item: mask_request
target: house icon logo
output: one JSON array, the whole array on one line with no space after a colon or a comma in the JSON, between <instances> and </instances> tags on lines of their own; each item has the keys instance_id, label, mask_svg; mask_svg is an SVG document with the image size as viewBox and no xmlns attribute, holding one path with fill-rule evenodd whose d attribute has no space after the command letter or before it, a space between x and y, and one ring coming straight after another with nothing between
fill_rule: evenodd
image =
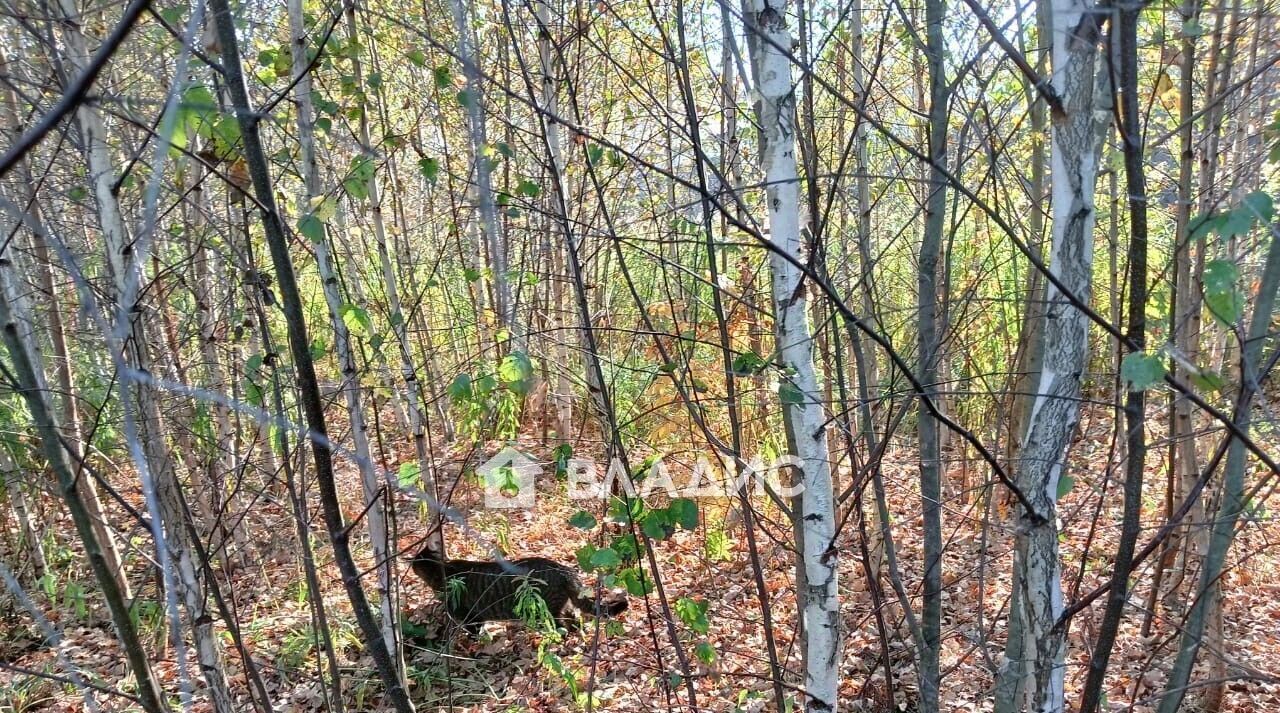
<instances>
[{"instance_id":1,"label":"house icon logo","mask_svg":"<svg viewBox=\"0 0 1280 713\"><path fill-rule=\"evenodd\" d=\"M535 506L536 496L535 479L542 469L541 464L533 458L511 446L507 446L477 468L476 472L482 480L484 487L484 502L486 508L501 509L531 509Z\"/></svg>"}]
</instances>

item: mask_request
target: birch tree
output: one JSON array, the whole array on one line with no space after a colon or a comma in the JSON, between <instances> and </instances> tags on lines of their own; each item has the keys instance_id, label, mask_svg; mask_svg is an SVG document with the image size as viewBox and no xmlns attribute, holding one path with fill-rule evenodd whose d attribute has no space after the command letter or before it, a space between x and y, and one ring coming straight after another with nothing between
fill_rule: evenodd
<instances>
[{"instance_id":1,"label":"birch tree","mask_svg":"<svg viewBox=\"0 0 1280 713\"><path fill-rule=\"evenodd\" d=\"M1065 711L1065 636L1056 626L1063 609L1056 501L1071 436L1079 417L1080 383L1087 363L1088 317L1071 301L1089 301L1093 260L1094 194L1104 131L1111 121L1105 70L1098 61L1101 15L1090 0L1049 0L1053 75L1047 86L1051 105L1051 168L1052 190L1050 283L1047 287L1042 367L1015 468L1017 483L1034 510L1021 509L1014 559L1014 589L1009 616L1009 632L1020 637L1021 657L1006 659L997 678L1002 691L1018 690L1015 680L1022 679L1022 702L1009 697L997 701L997 711L1023 709L1043 713Z\"/></svg>"},{"instance_id":2,"label":"birch tree","mask_svg":"<svg viewBox=\"0 0 1280 713\"><path fill-rule=\"evenodd\" d=\"M802 270L790 260L804 261L800 227L800 189L796 161L795 90L791 74L791 35L787 26L787 0L745 0L743 13L757 96L756 112L760 133L760 166L766 185L776 347L785 376L779 387L780 398L793 426L803 494L799 516L803 524L803 549L801 556L803 590L803 655L805 663L805 708L811 711L835 711L837 701L840 642L836 552L833 548L836 520L822 395L814 368L812 334Z\"/></svg>"}]
</instances>

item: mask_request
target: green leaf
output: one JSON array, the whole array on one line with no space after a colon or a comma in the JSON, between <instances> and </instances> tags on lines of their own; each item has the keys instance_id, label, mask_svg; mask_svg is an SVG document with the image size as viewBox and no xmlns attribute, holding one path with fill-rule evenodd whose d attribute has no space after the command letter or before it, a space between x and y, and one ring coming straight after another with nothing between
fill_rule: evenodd
<instances>
[{"instance_id":1,"label":"green leaf","mask_svg":"<svg viewBox=\"0 0 1280 713\"><path fill-rule=\"evenodd\" d=\"M1249 212L1238 207L1223 214L1217 226L1218 233L1224 240L1247 233L1253 225L1253 215Z\"/></svg>"},{"instance_id":2,"label":"green leaf","mask_svg":"<svg viewBox=\"0 0 1280 713\"><path fill-rule=\"evenodd\" d=\"M250 380L246 380L245 385L246 399L250 405L260 408L264 405L264 392L261 386Z\"/></svg>"},{"instance_id":3,"label":"green leaf","mask_svg":"<svg viewBox=\"0 0 1280 713\"><path fill-rule=\"evenodd\" d=\"M740 353L733 361L732 366L732 371L735 375L746 376L757 374L764 370L766 363L759 355L752 351Z\"/></svg>"},{"instance_id":4,"label":"green leaf","mask_svg":"<svg viewBox=\"0 0 1280 713\"><path fill-rule=\"evenodd\" d=\"M403 487L416 487L421 481L421 468L417 463L411 462L405 462L399 466L397 475L399 484Z\"/></svg>"},{"instance_id":5,"label":"green leaf","mask_svg":"<svg viewBox=\"0 0 1280 713\"><path fill-rule=\"evenodd\" d=\"M322 338L318 337L312 341L310 348L310 355L313 360L318 360L323 358L327 355L328 351L327 345Z\"/></svg>"},{"instance_id":6,"label":"green leaf","mask_svg":"<svg viewBox=\"0 0 1280 713\"><path fill-rule=\"evenodd\" d=\"M667 509L672 522L677 524L685 530L693 530L697 528L698 522L698 508L696 502L688 498L677 498L672 500Z\"/></svg>"},{"instance_id":7,"label":"green leaf","mask_svg":"<svg viewBox=\"0 0 1280 713\"><path fill-rule=\"evenodd\" d=\"M406 57L411 63L420 68L425 67L426 59L425 53L420 49L415 49L407 53Z\"/></svg>"},{"instance_id":8,"label":"green leaf","mask_svg":"<svg viewBox=\"0 0 1280 713\"><path fill-rule=\"evenodd\" d=\"M313 213L309 213L299 221L297 226L299 233L314 243L321 243L324 239L324 225L320 219Z\"/></svg>"},{"instance_id":9,"label":"green leaf","mask_svg":"<svg viewBox=\"0 0 1280 713\"><path fill-rule=\"evenodd\" d=\"M292 72L292 53L289 45L284 45L280 51L276 52L271 66L272 70L277 77L282 77L289 76Z\"/></svg>"},{"instance_id":10,"label":"green leaf","mask_svg":"<svg viewBox=\"0 0 1280 713\"><path fill-rule=\"evenodd\" d=\"M212 137L216 153L224 159L229 159L236 154L241 138L239 122L232 115L226 115L219 118L212 126Z\"/></svg>"},{"instance_id":11,"label":"green leaf","mask_svg":"<svg viewBox=\"0 0 1280 713\"><path fill-rule=\"evenodd\" d=\"M478 269L467 267L469 268L464 268L463 273L465 279L469 282L474 282L480 279L481 273Z\"/></svg>"},{"instance_id":12,"label":"green leaf","mask_svg":"<svg viewBox=\"0 0 1280 713\"><path fill-rule=\"evenodd\" d=\"M587 149L589 163L594 166L598 164L603 155L604 151L603 147L592 143Z\"/></svg>"},{"instance_id":13,"label":"green leaf","mask_svg":"<svg viewBox=\"0 0 1280 713\"><path fill-rule=\"evenodd\" d=\"M455 100L458 105L464 107L469 107L471 102L470 94L467 90L463 90L456 93Z\"/></svg>"},{"instance_id":14,"label":"green leaf","mask_svg":"<svg viewBox=\"0 0 1280 713\"><path fill-rule=\"evenodd\" d=\"M359 156L352 161L347 177L343 183L344 188L351 197L357 200L362 200L368 197L369 193L368 186L375 173L375 167L371 159L366 156Z\"/></svg>"},{"instance_id":15,"label":"green leaf","mask_svg":"<svg viewBox=\"0 0 1280 713\"><path fill-rule=\"evenodd\" d=\"M709 630L709 622L706 617L709 604L706 600L696 600L682 596L675 603L675 610L683 623L697 633L706 634Z\"/></svg>"},{"instance_id":16,"label":"green leaf","mask_svg":"<svg viewBox=\"0 0 1280 713\"><path fill-rule=\"evenodd\" d=\"M663 509L650 509L642 522L642 531L650 538L656 540L664 540L674 534L674 528L667 511Z\"/></svg>"},{"instance_id":17,"label":"green leaf","mask_svg":"<svg viewBox=\"0 0 1280 713\"><path fill-rule=\"evenodd\" d=\"M1132 352L1124 357L1121 367L1121 377L1130 391L1142 391L1161 381L1166 373L1165 363L1158 355L1148 354L1141 352Z\"/></svg>"},{"instance_id":18,"label":"green leaf","mask_svg":"<svg viewBox=\"0 0 1280 713\"><path fill-rule=\"evenodd\" d=\"M436 158L425 157L418 160L418 164L420 172L427 181L431 183L435 183L440 170L440 163Z\"/></svg>"},{"instance_id":19,"label":"green leaf","mask_svg":"<svg viewBox=\"0 0 1280 713\"><path fill-rule=\"evenodd\" d=\"M264 355L256 353L246 359L245 366L245 373L248 378L254 379L258 376L265 361Z\"/></svg>"},{"instance_id":20,"label":"green leaf","mask_svg":"<svg viewBox=\"0 0 1280 713\"><path fill-rule=\"evenodd\" d=\"M616 523L627 524L638 520L644 515L645 507L643 501L638 498L625 499L616 496L611 499L608 515L609 520Z\"/></svg>"},{"instance_id":21,"label":"green leaf","mask_svg":"<svg viewBox=\"0 0 1280 713\"><path fill-rule=\"evenodd\" d=\"M1058 482L1056 499L1060 500L1072 490L1076 480L1071 476L1065 475L1061 475Z\"/></svg>"},{"instance_id":22,"label":"green leaf","mask_svg":"<svg viewBox=\"0 0 1280 713\"><path fill-rule=\"evenodd\" d=\"M520 179L515 194L531 198L535 198L539 195L541 190L539 185L527 179Z\"/></svg>"},{"instance_id":23,"label":"green leaf","mask_svg":"<svg viewBox=\"0 0 1280 713\"><path fill-rule=\"evenodd\" d=\"M1213 315L1222 325L1229 327L1234 326L1242 316L1244 307L1244 296L1237 286L1239 275L1238 267L1230 260L1212 260L1205 264L1202 279L1205 302Z\"/></svg>"},{"instance_id":24,"label":"green leaf","mask_svg":"<svg viewBox=\"0 0 1280 713\"><path fill-rule=\"evenodd\" d=\"M1188 236L1190 240L1200 240L1206 237L1210 232L1218 230L1224 218L1223 214L1212 213L1205 215L1200 215L1192 218L1189 223L1188 228Z\"/></svg>"},{"instance_id":25,"label":"green leaf","mask_svg":"<svg viewBox=\"0 0 1280 713\"><path fill-rule=\"evenodd\" d=\"M346 303L340 307L340 316L344 323L351 332L359 332L366 335L372 333L372 323L369 313L363 308L357 306L350 303Z\"/></svg>"},{"instance_id":26,"label":"green leaf","mask_svg":"<svg viewBox=\"0 0 1280 713\"><path fill-rule=\"evenodd\" d=\"M185 89L179 106L178 124L174 131L184 133L188 129L198 129L199 125L206 122L212 123L217 114L217 103L211 91L203 85L194 85Z\"/></svg>"},{"instance_id":27,"label":"green leaf","mask_svg":"<svg viewBox=\"0 0 1280 713\"><path fill-rule=\"evenodd\" d=\"M780 400L783 405L794 405L803 403L805 399L803 391L788 381L783 381L779 383L778 391Z\"/></svg>"},{"instance_id":28,"label":"green leaf","mask_svg":"<svg viewBox=\"0 0 1280 713\"><path fill-rule=\"evenodd\" d=\"M452 81L451 76L451 72L448 66L444 65L440 65L433 69L433 75L435 84L437 88L444 89L451 85Z\"/></svg>"},{"instance_id":29,"label":"green leaf","mask_svg":"<svg viewBox=\"0 0 1280 713\"><path fill-rule=\"evenodd\" d=\"M644 596L652 592L654 588L654 584L651 578L643 576L639 570L633 567L625 569L618 573L617 579L624 585L629 594L639 597Z\"/></svg>"},{"instance_id":30,"label":"green leaf","mask_svg":"<svg viewBox=\"0 0 1280 713\"><path fill-rule=\"evenodd\" d=\"M578 529L586 530L590 530L596 527L597 521L593 515L583 510L579 510L567 520L569 525Z\"/></svg>"},{"instance_id":31,"label":"green leaf","mask_svg":"<svg viewBox=\"0 0 1280 713\"><path fill-rule=\"evenodd\" d=\"M597 549L593 544L588 543L574 551L580 569L586 572L592 571L591 560Z\"/></svg>"},{"instance_id":32,"label":"green leaf","mask_svg":"<svg viewBox=\"0 0 1280 713\"><path fill-rule=\"evenodd\" d=\"M489 394L496 390L498 386L497 381L492 374L486 374L476 379L474 383L474 392L479 395L484 395Z\"/></svg>"},{"instance_id":33,"label":"green leaf","mask_svg":"<svg viewBox=\"0 0 1280 713\"><path fill-rule=\"evenodd\" d=\"M714 647L709 642L703 641L696 645L694 651L695 657L705 665L709 666L714 663L717 657L717 653Z\"/></svg>"},{"instance_id":34,"label":"green leaf","mask_svg":"<svg viewBox=\"0 0 1280 713\"><path fill-rule=\"evenodd\" d=\"M595 551L590 558L590 562L592 569L599 568L611 568L616 567L621 564L621 559L617 553L611 548L606 547Z\"/></svg>"},{"instance_id":35,"label":"green leaf","mask_svg":"<svg viewBox=\"0 0 1280 713\"><path fill-rule=\"evenodd\" d=\"M469 374L462 373L456 376L451 382L447 388L447 393L451 401L455 403L463 402L471 399L473 395L472 380Z\"/></svg>"},{"instance_id":36,"label":"green leaf","mask_svg":"<svg viewBox=\"0 0 1280 713\"><path fill-rule=\"evenodd\" d=\"M533 367L529 356L521 351L515 351L504 357L498 368L498 376L509 388L522 395L527 394L533 383Z\"/></svg>"},{"instance_id":37,"label":"green leaf","mask_svg":"<svg viewBox=\"0 0 1280 713\"><path fill-rule=\"evenodd\" d=\"M162 18L171 25L178 26L183 24L183 16L186 5L180 5L163 9L159 13Z\"/></svg>"},{"instance_id":38,"label":"green leaf","mask_svg":"<svg viewBox=\"0 0 1280 713\"><path fill-rule=\"evenodd\" d=\"M1268 194L1261 191L1256 191L1245 196L1239 209L1251 215L1253 219L1265 224L1270 222L1275 216L1273 198Z\"/></svg>"},{"instance_id":39,"label":"green leaf","mask_svg":"<svg viewBox=\"0 0 1280 713\"><path fill-rule=\"evenodd\" d=\"M1189 375L1190 381L1200 390L1208 392L1218 392L1225 388L1226 382L1222 375L1215 371L1204 369Z\"/></svg>"}]
</instances>

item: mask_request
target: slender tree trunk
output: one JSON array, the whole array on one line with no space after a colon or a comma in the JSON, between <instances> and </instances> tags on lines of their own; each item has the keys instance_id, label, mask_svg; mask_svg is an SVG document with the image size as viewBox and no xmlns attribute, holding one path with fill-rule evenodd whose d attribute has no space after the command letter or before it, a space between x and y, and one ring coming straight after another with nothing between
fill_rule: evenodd
<instances>
[{"instance_id":1,"label":"slender tree trunk","mask_svg":"<svg viewBox=\"0 0 1280 713\"><path fill-rule=\"evenodd\" d=\"M944 71L943 23L946 11L945 0L926 0L926 52L929 85L928 146L930 160L925 208L925 222L918 262L918 331L919 379L928 391L925 397L938 402L937 384L940 343L938 291L938 273L946 204L947 129L949 90ZM921 503L924 537L923 599L921 620L923 649L919 653L920 710L924 713L938 712L939 665L942 607L942 536L941 527L942 471L938 420L921 404L917 412L919 434Z\"/></svg>"},{"instance_id":2,"label":"slender tree trunk","mask_svg":"<svg viewBox=\"0 0 1280 713\"><path fill-rule=\"evenodd\" d=\"M516 324L515 309L508 282L507 249L498 221L491 180L491 162L485 154L488 147L485 112L485 104L479 55L475 40L475 33L465 0L450 0L455 27L458 35L458 53L462 61L467 87L463 95L467 118L467 132L474 176L479 225L488 259L495 314L498 330L507 332L495 341L500 344L509 339L511 348L519 351L525 348L525 332ZM500 351L505 352L507 347L500 347Z\"/></svg>"},{"instance_id":3,"label":"slender tree trunk","mask_svg":"<svg viewBox=\"0 0 1280 713\"><path fill-rule=\"evenodd\" d=\"M573 392L570 378L571 358L569 344L572 332L565 318L572 312L566 294L565 285L568 281L564 263L564 235L545 245L550 258L551 300L551 338L556 363L554 368L555 384L551 391L551 398L555 412L556 434L561 441L568 439L573 429ZM541 0L534 7L537 21L537 42L541 80L541 107L550 115L559 115L557 69L552 52L551 15L549 1ZM549 170L556 175L551 182L554 191L565 183L560 129L557 122L548 118L545 122L548 148ZM553 210L556 205L567 205L570 201L560 201L548 192L548 206ZM551 230L559 231L560 221L551 220Z\"/></svg>"},{"instance_id":4,"label":"slender tree trunk","mask_svg":"<svg viewBox=\"0 0 1280 713\"><path fill-rule=\"evenodd\" d=\"M1033 401L1032 392L1039 378L1044 332L1044 276L1032 268L1028 273L1022 332L1018 350L1017 377L1014 383L1012 398L1014 404L1009 417L1009 439L1010 463L1020 458L1016 450L1025 434ZM1045 227L1046 201L1044 166L1044 138L1047 126L1045 101L1027 79L1023 83L1028 102L1030 123L1030 174L1029 178L1030 206L1029 214L1030 238L1027 245L1037 258L1041 258ZM1036 71L1041 77L1047 72L1050 32L1047 2L1036 2Z\"/></svg>"},{"instance_id":5,"label":"slender tree trunk","mask_svg":"<svg viewBox=\"0 0 1280 713\"><path fill-rule=\"evenodd\" d=\"M1174 713L1179 710L1211 609L1220 606L1221 588L1220 579L1240 514L1244 507L1246 449L1242 441L1232 437L1228 448L1219 508L1213 523L1196 591L1183 629L1178 653L1158 709L1158 713ZM1237 402L1235 424L1246 436L1251 428L1250 404L1259 387L1257 368L1262 364L1263 346L1270 330L1277 290L1280 286L1280 241L1274 237L1276 226L1270 226L1273 235L1261 277L1245 341L1241 350L1241 386Z\"/></svg>"},{"instance_id":6,"label":"slender tree trunk","mask_svg":"<svg viewBox=\"0 0 1280 713\"><path fill-rule=\"evenodd\" d=\"M805 707L811 711L835 711L837 697L840 642L836 552L833 548L836 522L825 420L812 354L812 335L800 270L778 252L770 251L777 350L788 380L780 388L784 410L789 414L795 437L796 455L801 462L803 542L803 604L805 680ZM743 14L758 95L757 117L761 131L760 161L765 180L771 240L778 251L803 261L800 225L800 196L795 154L795 86L792 82L790 60L791 36L786 26L787 0L745 0Z\"/></svg>"},{"instance_id":7,"label":"slender tree trunk","mask_svg":"<svg viewBox=\"0 0 1280 713\"><path fill-rule=\"evenodd\" d=\"M1129 209L1128 287L1129 299L1126 336L1136 347L1132 354L1140 354L1145 345L1148 269L1147 198L1144 168L1145 149L1138 105L1138 24L1141 6L1123 6L1115 16L1112 36L1113 56L1118 62L1116 96L1120 103L1120 138L1122 142ZM1080 713L1093 713L1101 703L1108 665L1127 602L1135 549L1141 533L1141 514L1146 451L1145 426L1145 391L1129 387L1124 405L1127 451L1122 523L1111 576L1111 586L1081 699Z\"/></svg>"},{"instance_id":8,"label":"slender tree trunk","mask_svg":"<svg viewBox=\"0 0 1280 713\"><path fill-rule=\"evenodd\" d=\"M398 582L392 534L395 494L381 485L370 452L369 461L361 470L366 505L370 505L367 515L375 565L377 572L383 636L395 660L397 670L403 678L403 652L400 640ZM386 291L391 309L390 318L401 356L401 366L415 434L420 433L422 419L417 407L416 379L408 347L396 276L389 256L379 180L375 169L364 184ZM359 398L359 379L354 369L348 374L344 367L344 375L348 378L347 393L356 396L354 401L347 401L352 414L353 436L357 437L355 423L361 420L361 433L364 429ZM335 332L346 327L339 311L335 313L330 291L336 295L338 284L331 276L323 276ZM346 12L348 39L362 48L366 45L360 37L353 5L347 5ZM372 150L367 108L360 113L358 135L364 148ZM350 57L352 73L358 86L365 87L362 54L357 51ZM416 438L421 474L424 478L431 478L425 450L425 439ZM308 201L318 194L311 189L319 187L313 146L308 174L317 178L307 182ZM355 366L350 334L338 337L339 353L345 340L350 365ZM366 452L370 448L364 435ZM305 66L294 71L305 72ZM380 496L383 501L374 504Z\"/></svg>"},{"instance_id":9,"label":"slender tree trunk","mask_svg":"<svg viewBox=\"0 0 1280 713\"><path fill-rule=\"evenodd\" d=\"M234 20L227 0L211 0L210 4L221 47L222 60L242 136L245 157L253 184L254 193L261 207L265 233L282 298L290 350L297 371L301 402L305 413L316 469L322 509L337 564L364 642L382 679L389 702L398 713L412 713L414 709L396 667L393 652L383 637L360 582L360 572L351 554L349 528L345 525L337 493L323 404L314 365L300 296L285 231L276 207L267 158L262 146L255 112L251 110L241 64Z\"/></svg>"},{"instance_id":10,"label":"slender tree trunk","mask_svg":"<svg viewBox=\"0 0 1280 713\"><path fill-rule=\"evenodd\" d=\"M1053 29L1053 76L1050 84L1059 104L1052 113L1052 245L1050 271L1062 286L1047 286L1044 359L1026 433L1014 471L1020 487L1035 511L1022 510L1015 550L1014 573L1014 607L1010 611L1010 631L1021 634L1021 658L1006 661L996 684L1013 689L1009 676L1025 678L1025 708L1040 713L1057 713L1064 710L1065 636L1055 627L1063 609L1056 515L1056 498L1071 435L1078 419L1082 376L1087 365L1088 323L1086 316L1070 304L1062 289L1085 301L1089 299L1093 256L1094 192L1104 130L1109 123L1105 66L1099 79L1099 15L1090 1L1050 0L1049 12Z\"/></svg>"},{"instance_id":11,"label":"slender tree trunk","mask_svg":"<svg viewBox=\"0 0 1280 713\"><path fill-rule=\"evenodd\" d=\"M18 523L21 540L21 546L30 557L32 562L33 576L38 579L43 577L49 569L47 558L44 549L42 532L35 524L31 515L29 502L23 488L23 479L7 448L0 446L0 476L3 480L13 514Z\"/></svg>"},{"instance_id":12,"label":"slender tree trunk","mask_svg":"<svg viewBox=\"0 0 1280 713\"><path fill-rule=\"evenodd\" d=\"M1191 276L1193 241L1189 240L1192 200L1192 175L1194 160L1193 135L1194 131L1193 98L1197 43L1195 33L1184 31L1182 35L1178 114L1179 166L1175 212L1174 255L1174 296L1172 314L1172 341L1183 357L1194 363L1197 337L1192 330L1198 331L1199 295ZM1169 491L1166 496L1167 515L1171 515L1174 504L1189 491L1199 472L1192 416L1192 404L1185 396L1174 394L1172 398L1170 441ZM1142 629L1144 637L1150 633L1151 622L1161 601L1160 595L1168 586L1163 580L1179 550L1179 534L1167 539L1157 563ZM1186 26L1199 15L1200 3L1195 0L1188 0L1181 6L1182 26ZM1203 501L1198 497L1186 521L1189 525L1203 521ZM1180 358L1174 361L1174 374L1185 382L1189 372ZM1184 571L1173 570L1169 577L1183 578Z\"/></svg>"},{"instance_id":13,"label":"slender tree trunk","mask_svg":"<svg viewBox=\"0 0 1280 713\"><path fill-rule=\"evenodd\" d=\"M127 420L136 417L144 462L137 463L148 471L156 489L153 516L159 515L161 524L152 531L165 541L156 543L163 571L172 566L177 576L174 585L187 613L200 664L214 708L221 713L232 713L233 704L221 661L221 644L213 630L205 589L201 585L181 496L177 473L164 441L166 431L154 387L137 379L120 377L121 398L131 402L125 406ZM125 323L116 327L117 335L129 335L127 340L108 335L125 366L147 374L152 367L144 325L136 300L141 293L143 267L128 236L113 185L116 177L101 115L95 104L83 103L77 111L77 120L84 142L110 270L114 283L118 314ZM69 63L78 74L88 62L87 44L79 25L81 19L73 0L60 0L60 10L68 21L63 32ZM171 600L173 625L177 626L176 613ZM174 632L175 642L180 642L180 632Z\"/></svg>"},{"instance_id":14,"label":"slender tree trunk","mask_svg":"<svg viewBox=\"0 0 1280 713\"><path fill-rule=\"evenodd\" d=\"M47 332L51 341L55 380L60 396L57 400L60 412L59 417L64 435L76 451L72 458L79 458L83 447L77 401L73 396L72 360L68 345L62 310L55 287L47 237L43 225L40 202L31 200L30 191L35 184L28 162L24 159L17 168L17 204L27 207L26 220L34 227L30 230L35 275L38 288L46 303ZM125 599L132 599L133 595L122 562L115 536L109 526L93 478L78 478L81 499L87 509L104 557L118 584ZM0 118L17 136L25 127L21 120L18 98L9 82L0 91ZM9 76L12 65L4 53L0 51L0 75Z\"/></svg>"},{"instance_id":15,"label":"slender tree trunk","mask_svg":"<svg viewBox=\"0 0 1280 713\"><path fill-rule=\"evenodd\" d=\"M0 324L0 328L21 395L25 401L40 438L42 452L57 479L61 495L66 504L110 614L127 661L134 674L139 705L148 713L165 713L169 710L133 624L128 604L117 581L117 573L110 568L97 538L90 514L82 499L75 472L61 443L61 433L55 416L46 399L48 389L42 367L38 361L38 352L30 341L29 316L14 308L20 308L8 258L0 255Z\"/></svg>"}]
</instances>

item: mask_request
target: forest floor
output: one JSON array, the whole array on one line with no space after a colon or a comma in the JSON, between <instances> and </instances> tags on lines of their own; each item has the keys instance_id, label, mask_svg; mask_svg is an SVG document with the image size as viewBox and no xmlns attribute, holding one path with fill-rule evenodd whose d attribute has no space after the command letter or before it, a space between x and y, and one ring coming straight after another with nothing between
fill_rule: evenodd
<instances>
[{"instance_id":1,"label":"forest floor","mask_svg":"<svg viewBox=\"0 0 1280 713\"><path fill-rule=\"evenodd\" d=\"M673 646L658 593L630 598L630 608L613 623L596 627L592 619L560 642L516 624L489 624L478 642L459 634L446 649L423 641L441 632L443 616L432 592L401 563L403 608L412 638L405 652L413 695L422 710L498 711L584 709L581 693L594 689L594 710L629 711L685 708L692 687L699 710L774 710L769 663L757 592L742 527L729 528L708 547L707 521L719 520L727 507L724 501L701 503L702 524L654 545L664 594L670 606L681 597L707 603L707 632L698 634L675 619L682 663ZM951 463L944 529L943 710L989 711L993 667L999 664L1009 588L1011 516L999 493L984 507L985 470L979 462ZM251 565L231 570L221 584L277 712L325 709L306 594L288 502L264 496L248 523L254 551ZM1242 529L1225 582L1226 655L1231 662L1224 711L1280 711L1280 529L1267 512L1256 510ZM842 710L914 710L916 687L905 633L891 636L892 681L886 683L873 600L866 584L855 519L850 519L839 542L843 625ZM1105 413L1086 420L1071 458L1089 466L1062 500L1064 583L1067 602L1106 580L1118 528L1121 495L1113 479L1100 502L1102 464L1109 462L1111 419ZM539 555L574 564L576 550L600 533L567 525L583 504L565 498L565 483L543 478L534 510L485 510L475 479L463 478L452 501L475 531L513 556ZM67 551L55 557L71 577L31 596L64 639L59 651L86 679L110 689L121 689L124 671L120 650L76 553ZM67 675L26 614L7 596L0 611L0 712L83 710L77 687L34 674ZM1149 711L1173 656L1177 623L1157 616L1152 637L1140 633L1152 562L1145 563L1113 657L1107 698L1110 708ZM794 629L793 554L784 546L789 528L776 506L762 507L759 546L779 659L793 673L801 666ZM317 554L349 711L380 711L370 659L361 654L358 634L317 520ZM904 587L919 607L921 541L914 453L905 444L888 452L882 463ZM1076 701L1101 605L1076 618L1069 634L1067 699ZM139 608L167 691L179 691L179 671L154 608ZM423 509L404 497L399 501L401 554L408 556L425 533ZM1161 520L1164 474L1153 453L1144 510L1144 542ZM243 663L227 637L227 672L245 711L252 710ZM348 517L361 513L359 475L344 462L340 487ZM447 534L451 557L485 558L485 548L450 526ZM488 444L475 454L443 449L444 472L457 479L463 459L480 462L500 445ZM388 468L413 459L408 440L388 445ZM95 698L103 711L131 710L127 698L100 694ZM553 460L550 448L524 438L516 446L545 462ZM132 578L144 601L156 593L144 570L136 568ZM898 630L901 609L895 604L882 608L890 629ZM71 533L61 509L49 506L48 521ZM716 651L709 665L694 654L702 642ZM198 671L188 645L187 676ZM194 711L209 711L197 690ZM586 506L602 519L602 506ZM1210 674L1202 664L1197 681Z\"/></svg>"}]
</instances>

